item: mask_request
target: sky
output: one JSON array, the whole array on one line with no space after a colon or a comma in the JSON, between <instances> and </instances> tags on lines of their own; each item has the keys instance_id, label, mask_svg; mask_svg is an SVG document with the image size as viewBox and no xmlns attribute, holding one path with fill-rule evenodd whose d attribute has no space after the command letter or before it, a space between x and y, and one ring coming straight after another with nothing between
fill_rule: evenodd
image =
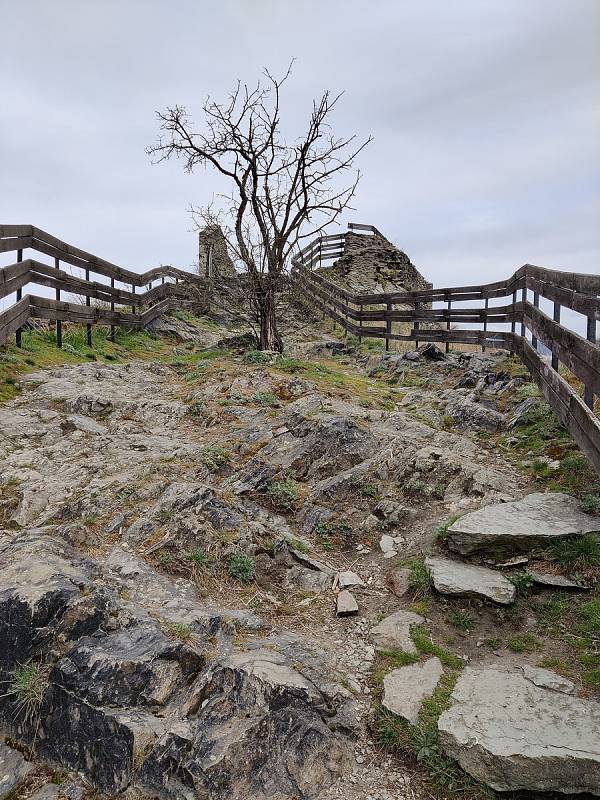
<instances>
[{"instance_id":1,"label":"sky","mask_svg":"<svg viewBox=\"0 0 600 800\"><path fill-rule=\"evenodd\" d=\"M176 160L153 166L145 151L159 133L154 111L175 104L185 105L200 128L205 97L224 98L239 79L253 83L265 66L277 74L295 57L294 72L283 94L282 122L290 139L304 131L313 99L325 89L345 92L333 120L335 134L375 138L358 159L362 177L351 211L342 220L373 224L404 250L434 287L501 280L525 262L583 272L598 272L600 257L600 0L362 0L219 0L0 0L2 43L0 50L0 223L33 224L74 245L137 272L164 263L190 269L197 257L197 241L187 207L209 203L224 186L219 178L205 169L188 176Z\"/></svg>"}]
</instances>

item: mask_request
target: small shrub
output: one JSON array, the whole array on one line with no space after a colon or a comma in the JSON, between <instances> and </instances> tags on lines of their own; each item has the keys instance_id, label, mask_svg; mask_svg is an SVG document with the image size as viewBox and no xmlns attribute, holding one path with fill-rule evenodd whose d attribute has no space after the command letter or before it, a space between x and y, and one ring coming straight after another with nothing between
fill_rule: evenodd
<instances>
[{"instance_id":1,"label":"small shrub","mask_svg":"<svg viewBox=\"0 0 600 800\"><path fill-rule=\"evenodd\" d=\"M502 645L502 641L497 638L489 638L484 640L484 644L491 649L495 650L499 649Z\"/></svg>"},{"instance_id":2,"label":"small shrub","mask_svg":"<svg viewBox=\"0 0 600 800\"><path fill-rule=\"evenodd\" d=\"M405 494L409 495L425 494L427 489L427 484L423 481L419 479L411 479L404 485L403 489Z\"/></svg>"},{"instance_id":3,"label":"small shrub","mask_svg":"<svg viewBox=\"0 0 600 800\"><path fill-rule=\"evenodd\" d=\"M535 476L539 478L548 478L554 474L554 470L549 466L548 462L542 459L535 459L532 464L531 468Z\"/></svg>"},{"instance_id":4,"label":"small shrub","mask_svg":"<svg viewBox=\"0 0 600 800\"><path fill-rule=\"evenodd\" d=\"M175 561L175 556L169 549L164 549L159 552L158 557L159 564L164 568L172 566Z\"/></svg>"},{"instance_id":5,"label":"small shrub","mask_svg":"<svg viewBox=\"0 0 600 800\"><path fill-rule=\"evenodd\" d=\"M299 497L299 491L295 481L289 478L279 481L274 481L268 487L267 492L271 501L274 506L287 510L293 509L297 504Z\"/></svg>"},{"instance_id":6,"label":"small shrub","mask_svg":"<svg viewBox=\"0 0 600 800\"><path fill-rule=\"evenodd\" d=\"M204 403L201 401L196 401L191 403L187 410L188 414L195 417L200 417L203 415L204 407Z\"/></svg>"},{"instance_id":7,"label":"small shrub","mask_svg":"<svg viewBox=\"0 0 600 800\"><path fill-rule=\"evenodd\" d=\"M248 364L266 364L270 363L271 359L271 355L262 351L253 350L247 352L244 356L244 362Z\"/></svg>"},{"instance_id":8,"label":"small shrub","mask_svg":"<svg viewBox=\"0 0 600 800\"><path fill-rule=\"evenodd\" d=\"M235 552L229 557L228 566L228 571L230 576L243 583L251 583L255 576L255 559L242 552Z\"/></svg>"},{"instance_id":9,"label":"small shrub","mask_svg":"<svg viewBox=\"0 0 600 800\"><path fill-rule=\"evenodd\" d=\"M442 419L442 426L447 429L452 428L453 428L455 424L455 420L453 416L449 415L444 415Z\"/></svg>"},{"instance_id":10,"label":"small shrub","mask_svg":"<svg viewBox=\"0 0 600 800\"><path fill-rule=\"evenodd\" d=\"M526 572L520 572L513 575L509 576L509 580L513 583L519 595L526 596L529 594L534 583L533 577Z\"/></svg>"},{"instance_id":11,"label":"small shrub","mask_svg":"<svg viewBox=\"0 0 600 800\"><path fill-rule=\"evenodd\" d=\"M217 470L229 464L231 460L231 453L225 448L219 445L209 445L202 452L202 462L211 470Z\"/></svg>"},{"instance_id":12,"label":"small shrub","mask_svg":"<svg viewBox=\"0 0 600 800\"><path fill-rule=\"evenodd\" d=\"M587 459L580 453L572 453L565 456L562 460L560 466L560 473L567 489L575 494L580 494L590 485L597 485L596 476Z\"/></svg>"},{"instance_id":13,"label":"small shrub","mask_svg":"<svg viewBox=\"0 0 600 800\"><path fill-rule=\"evenodd\" d=\"M262 406L273 408L277 408L281 406L281 403L279 399L274 393L268 392L258 392L253 395L252 400L255 403Z\"/></svg>"},{"instance_id":14,"label":"small shrub","mask_svg":"<svg viewBox=\"0 0 600 800\"><path fill-rule=\"evenodd\" d=\"M328 551L334 549L335 543L341 546L347 545L350 539L353 530L352 526L346 519L330 519L326 522L320 523L316 526L315 531L320 540L321 546Z\"/></svg>"},{"instance_id":15,"label":"small shrub","mask_svg":"<svg viewBox=\"0 0 600 800\"><path fill-rule=\"evenodd\" d=\"M586 512L594 514L600 514L600 496L588 494L583 498L582 502L582 506Z\"/></svg>"},{"instance_id":16,"label":"small shrub","mask_svg":"<svg viewBox=\"0 0 600 800\"><path fill-rule=\"evenodd\" d=\"M431 590L432 580L429 572L425 565L423 558L414 558L409 563L409 576L408 583L409 587L412 592L415 599L427 596Z\"/></svg>"},{"instance_id":17,"label":"small shrub","mask_svg":"<svg viewBox=\"0 0 600 800\"><path fill-rule=\"evenodd\" d=\"M374 484L363 484L358 487L360 493L363 497L370 498L375 498L379 496L380 492L379 487Z\"/></svg>"}]
</instances>

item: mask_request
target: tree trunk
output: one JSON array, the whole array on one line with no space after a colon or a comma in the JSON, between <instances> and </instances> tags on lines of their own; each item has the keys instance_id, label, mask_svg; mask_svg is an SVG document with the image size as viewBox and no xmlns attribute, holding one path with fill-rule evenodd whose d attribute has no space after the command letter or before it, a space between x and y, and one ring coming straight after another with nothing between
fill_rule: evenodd
<instances>
[{"instance_id":1,"label":"tree trunk","mask_svg":"<svg viewBox=\"0 0 600 800\"><path fill-rule=\"evenodd\" d=\"M283 352L283 342L277 327L276 312L276 299L274 290L269 287L258 299L260 331L260 350L270 350L278 352Z\"/></svg>"}]
</instances>

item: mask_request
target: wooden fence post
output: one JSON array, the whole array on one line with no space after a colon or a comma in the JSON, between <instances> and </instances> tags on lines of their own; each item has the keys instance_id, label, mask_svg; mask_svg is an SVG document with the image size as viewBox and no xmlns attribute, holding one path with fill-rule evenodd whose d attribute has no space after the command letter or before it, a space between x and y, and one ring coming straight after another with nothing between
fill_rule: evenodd
<instances>
[{"instance_id":1,"label":"wooden fence post","mask_svg":"<svg viewBox=\"0 0 600 800\"><path fill-rule=\"evenodd\" d=\"M596 344L596 322L595 317L589 316L587 318L587 340L592 343ZM584 391L584 402L593 412L594 406L594 394L592 389L585 384Z\"/></svg>"},{"instance_id":2,"label":"wooden fence post","mask_svg":"<svg viewBox=\"0 0 600 800\"><path fill-rule=\"evenodd\" d=\"M390 341L389 337L392 332L392 322L390 319L386 319L386 325L385 348L386 352L390 350ZM393 308L393 304L387 301L386 306L386 315L391 312Z\"/></svg>"},{"instance_id":3,"label":"wooden fence post","mask_svg":"<svg viewBox=\"0 0 600 800\"><path fill-rule=\"evenodd\" d=\"M516 312L516 306L517 292L518 291L514 290L512 296L512 311L513 319L511 323L511 333L514 335L516 331L516 322L514 316ZM511 356L514 356L515 352L513 344L514 344L514 336L513 336L510 353Z\"/></svg>"},{"instance_id":4,"label":"wooden fence post","mask_svg":"<svg viewBox=\"0 0 600 800\"><path fill-rule=\"evenodd\" d=\"M15 342L17 347L22 347L22 330L19 326L15 333ZM17 252L17 263L21 263L23 259L23 250L19 249ZM16 302L19 302L22 298L22 288L16 289Z\"/></svg>"},{"instance_id":5,"label":"wooden fence post","mask_svg":"<svg viewBox=\"0 0 600 800\"><path fill-rule=\"evenodd\" d=\"M56 319L56 341L57 347L62 348L62 322L60 319ZM56 300L60 302L61 296L61 292L60 288L56 288L55 293ZM55 267L58 271L60 268L60 261L58 257L55 257Z\"/></svg>"},{"instance_id":6,"label":"wooden fence post","mask_svg":"<svg viewBox=\"0 0 600 800\"><path fill-rule=\"evenodd\" d=\"M91 348L92 346L92 327L89 322L86 326L86 338L87 346ZM87 282L90 278L90 273L89 268L86 268L85 273L85 278ZM88 294L86 297L86 306L89 307L91 306L91 299Z\"/></svg>"},{"instance_id":7,"label":"wooden fence post","mask_svg":"<svg viewBox=\"0 0 600 800\"><path fill-rule=\"evenodd\" d=\"M538 292L534 292L534 297L533 304L535 308L539 308L539 294ZM537 352L537 349L538 341L537 337L532 334L532 345L533 349Z\"/></svg>"},{"instance_id":8,"label":"wooden fence post","mask_svg":"<svg viewBox=\"0 0 600 800\"><path fill-rule=\"evenodd\" d=\"M554 302L553 311L553 318L556 323L560 323L561 313L561 306L559 302ZM551 364L553 369L558 371L559 366L559 362L558 357L553 350L552 355Z\"/></svg>"},{"instance_id":9,"label":"wooden fence post","mask_svg":"<svg viewBox=\"0 0 600 800\"><path fill-rule=\"evenodd\" d=\"M420 324L419 320L414 320L414 330L417 331L420 329ZM415 312L417 312L417 314L420 309L421 304L417 302L415 302ZM418 349L419 345L419 340L415 338L415 349Z\"/></svg>"},{"instance_id":10,"label":"wooden fence post","mask_svg":"<svg viewBox=\"0 0 600 800\"><path fill-rule=\"evenodd\" d=\"M451 321L449 316L446 323L446 329L448 333L451 329ZM450 348L450 342L446 340L445 347L445 352L449 354ZM449 313L451 310L451 302L450 298L447 298L447 309Z\"/></svg>"},{"instance_id":11,"label":"wooden fence post","mask_svg":"<svg viewBox=\"0 0 600 800\"><path fill-rule=\"evenodd\" d=\"M111 342L115 343L115 328L114 324L111 324L110 329L110 338ZM114 296L111 299L111 305L110 303L111 312L114 312L115 309ZM115 289L115 281L114 277L111 277L111 289Z\"/></svg>"},{"instance_id":12,"label":"wooden fence post","mask_svg":"<svg viewBox=\"0 0 600 800\"><path fill-rule=\"evenodd\" d=\"M523 287L521 293L521 300L524 306L527 299L527 291L526 287ZM521 337L525 337L524 311L523 308L523 315L521 321L521 326L520 331Z\"/></svg>"},{"instance_id":13,"label":"wooden fence post","mask_svg":"<svg viewBox=\"0 0 600 800\"><path fill-rule=\"evenodd\" d=\"M136 310L135 299L132 304L132 313L136 314ZM132 294L136 295L135 294L135 284L131 283L132 289Z\"/></svg>"},{"instance_id":14,"label":"wooden fence post","mask_svg":"<svg viewBox=\"0 0 600 800\"><path fill-rule=\"evenodd\" d=\"M361 316L358 323L359 331L358 337L359 345L363 344L362 343L362 337L360 331L361 328L362 330L362 319L363 305L361 302L359 305L359 309Z\"/></svg>"},{"instance_id":15,"label":"wooden fence post","mask_svg":"<svg viewBox=\"0 0 600 800\"><path fill-rule=\"evenodd\" d=\"M486 339L485 335L487 331L488 323L488 317L487 317L489 305L489 299L487 296L485 299L484 307L485 315L484 313L483 330L484 336L482 342L482 353L486 352Z\"/></svg>"}]
</instances>

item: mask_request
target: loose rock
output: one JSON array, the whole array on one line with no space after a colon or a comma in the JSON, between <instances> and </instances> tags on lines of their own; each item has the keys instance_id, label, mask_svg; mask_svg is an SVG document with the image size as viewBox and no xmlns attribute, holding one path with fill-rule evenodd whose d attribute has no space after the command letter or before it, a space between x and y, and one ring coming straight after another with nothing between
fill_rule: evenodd
<instances>
[{"instance_id":1,"label":"loose rock","mask_svg":"<svg viewBox=\"0 0 600 800\"><path fill-rule=\"evenodd\" d=\"M337 597L337 615L341 617L353 615L358 612L358 605L353 595L348 590L342 590Z\"/></svg>"},{"instance_id":2,"label":"loose rock","mask_svg":"<svg viewBox=\"0 0 600 800\"><path fill-rule=\"evenodd\" d=\"M516 591L515 586L506 578L498 572L485 568L453 561L449 559L428 557L425 561L425 565L430 572L435 589L442 594L462 596L477 596L484 597L500 604L509 604L514 602Z\"/></svg>"},{"instance_id":3,"label":"loose rock","mask_svg":"<svg viewBox=\"0 0 600 800\"><path fill-rule=\"evenodd\" d=\"M420 624L424 622L424 618L417 614L406 611L398 611L383 620L377 625L371 629L370 636L377 649L384 650L391 650L396 649L415 654L417 650L410 636L410 630L411 626Z\"/></svg>"},{"instance_id":4,"label":"loose rock","mask_svg":"<svg viewBox=\"0 0 600 800\"><path fill-rule=\"evenodd\" d=\"M384 690L382 702L383 706L393 713L407 720L413 724L417 723L422 701L432 695L443 673L442 664L436 656L422 663L417 663L394 670L386 675L384 679Z\"/></svg>"},{"instance_id":5,"label":"loose rock","mask_svg":"<svg viewBox=\"0 0 600 800\"><path fill-rule=\"evenodd\" d=\"M561 792L570 795L586 792L600 795L600 704L568 696L535 685L521 674L505 672L489 668L465 668L452 694L454 705L440 716L438 726L442 749L474 777L498 791L519 791Z\"/></svg>"},{"instance_id":6,"label":"loose rock","mask_svg":"<svg viewBox=\"0 0 600 800\"><path fill-rule=\"evenodd\" d=\"M574 497L559 493L533 493L518 501L490 505L462 516L448 529L447 543L450 548L464 555L486 550L515 551L526 552L537 546L550 544L571 536L580 536L586 533L600 531L600 520L581 511L580 504Z\"/></svg>"}]
</instances>

